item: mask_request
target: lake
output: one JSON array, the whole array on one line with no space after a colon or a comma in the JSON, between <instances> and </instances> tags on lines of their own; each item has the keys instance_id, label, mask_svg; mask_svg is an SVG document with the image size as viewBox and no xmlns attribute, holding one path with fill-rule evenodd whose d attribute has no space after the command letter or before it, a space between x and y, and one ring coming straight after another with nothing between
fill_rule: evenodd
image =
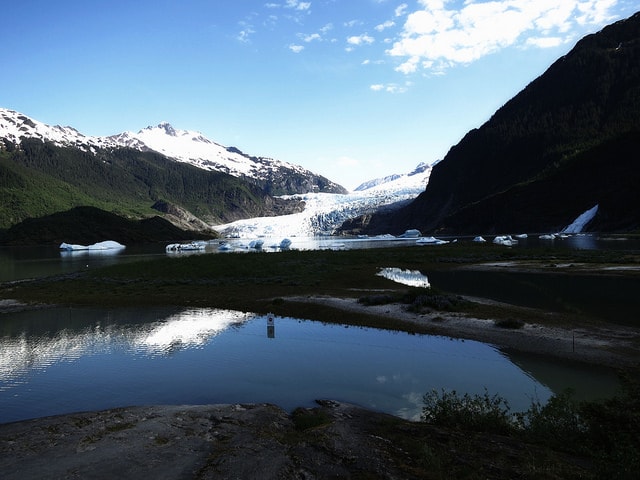
<instances>
[{"instance_id":1,"label":"lake","mask_svg":"<svg viewBox=\"0 0 640 480\"><path fill-rule=\"evenodd\" d=\"M433 389L483 394L484 390L504 396L514 410L526 409L534 398L545 402L552 393L573 386L580 396L607 395L615 389L616 381L610 373L527 357L511 358L490 345L435 336L418 335L368 328L350 327L276 316L271 327L266 316L218 309L127 309L58 308L3 314L0 327L0 423L51 415L132 405L269 402L290 410L300 406L312 406L315 399L326 398L345 401L413 420L420 417L423 395Z\"/></svg>"},{"instance_id":2,"label":"lake","mask_svg":"<svg viewBox=\"0 0 640 480\"><path fill-rule=\"evenodd\" d=\"M263 315L212 309L125 309L57 308L0 314L0 423L49 415L130 405L271 402L287 409L313 405L314 399L327 398L350 402L410 419L419 419L423 395L433 389L454 389L461 393L497 393L507 398L513 410L526 409L534 398L543 401L567 388L575 388L577 398L597 398L613 394L618 381L609 370L577 366L529 355L506 354L488 344L446 338L326 324L299 319L277 318L271 332ZM418 280L455 293L483 295L503 301L516 300L532 307L577 311L615 323L634 324L639 306L640 279L632 277L548 276L508 272L418 272ZM164 245L129 246L116 255L59 252L56 247L0 247L0 281L10 281L76 271L111 264L165 256ZM414 243L410 240L292 239L302 248L386 248ZM580 241L589 248L634 248L634 243L583 237ZM216 245L208 245L205 254L217 252ZM557 248L579 248L558 242ZM242 252L243 240L233 240Z\"/></svg>"}]
</instances>

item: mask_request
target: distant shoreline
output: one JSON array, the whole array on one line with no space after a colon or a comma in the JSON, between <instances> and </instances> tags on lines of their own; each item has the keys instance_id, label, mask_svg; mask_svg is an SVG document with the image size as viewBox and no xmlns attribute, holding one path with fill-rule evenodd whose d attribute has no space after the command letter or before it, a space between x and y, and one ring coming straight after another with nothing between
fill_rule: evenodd
<instances>
[{"instance_id":1,"label":"distant shoreline","mask_svg":"<svg viewBox=\"0 0 640 480\"><path fill-rule=\"evenodd\" d=\"M640 367L640 354L636 346L640 339L640 332L633 328L611 325L596 327L563 328L528 323L519 329L499 328L493 320L474 318L464 314L436 312L429 314L418 314L407 311L401 304L391 304L375 306L367 306L359 303L357 299L322 296L308 296L304 297L288 297L288 301L330 306L340 310L380 316L422 326L431 334L478 341L506 349L588 364L617 368ZM487 300L468 297L470 301L483 302Z\"/></svg>"}]
</instances>

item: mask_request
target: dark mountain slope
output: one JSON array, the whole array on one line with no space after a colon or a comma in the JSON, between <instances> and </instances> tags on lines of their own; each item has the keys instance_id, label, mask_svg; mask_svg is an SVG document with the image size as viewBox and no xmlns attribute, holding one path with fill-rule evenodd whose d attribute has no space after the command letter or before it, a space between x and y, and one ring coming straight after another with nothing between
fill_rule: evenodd
<instances>
[{"instance_id":1,"label":"dark mountain slope","mask_svg":"<svg viewBox=\"0 0 640 480\"><path fill-rule=\"evenodd\" d=\"M419 228L425 232L458 233L528 231L552 231L568 224L577 216L596 204L600 205L597 217L590 225L590 229L613 230L637 229L640 225L637 190L640 185L640 153L638 142L640 135L640 12L581 40L570 53L556 61L547 71L501 108L482 126L469 132L433 169L427 189L413 203L392 216L374 216L368 225L369 232L402 231L408 228Z\"/></svg>"},{"instance_id":2,"label":"dark mountain slope","mask_svg":"<svg viewBox=\"0 0 640 480\"><path fill-rule=\"evenodd\" d=\"M125 244L181 241L199 238L211 238L215 234L203 235L190 231L182 230L158 216L148 218L141 220L130 220L94 207L77 207L65 212L61 212L38 218L27 219L4 232L0 232L0 244L15 245L59 244L63 242L89 245L106 240L112 240Z\"/></svg>"}]
</instances>

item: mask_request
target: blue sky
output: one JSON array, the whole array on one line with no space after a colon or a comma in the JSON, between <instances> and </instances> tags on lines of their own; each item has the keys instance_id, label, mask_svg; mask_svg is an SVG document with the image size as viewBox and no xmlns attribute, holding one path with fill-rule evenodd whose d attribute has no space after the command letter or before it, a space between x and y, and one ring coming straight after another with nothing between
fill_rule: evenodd
<instances>
[{"instance_id":1,"label":"blue sky","mask_svg":"<svg viewBox=\"0 0 640 480\"><path fill-rule=\"evenodd\" d=\"M12 0L1 8L0 49L3 68L0 74L0 106L16 110L49 124L71 125L87 135L110 135L168 121L176 128L194 130L223 145L237 147L248 154L272 157L304 166L350 188L365 180L389 174L410 172L419 162L431 163L439 159L471 129L482 125L496 110L572 48L581 37L640 10L638 0L427 0L413 1L391 0L79 0Z\"/></svg>"}]
</instances>

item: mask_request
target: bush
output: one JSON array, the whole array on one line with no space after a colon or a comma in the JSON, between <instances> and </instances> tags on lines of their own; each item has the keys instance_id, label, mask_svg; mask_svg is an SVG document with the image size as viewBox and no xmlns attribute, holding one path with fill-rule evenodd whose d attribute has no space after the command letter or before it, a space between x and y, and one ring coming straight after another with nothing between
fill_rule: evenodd
<instances>
[{"instance_id":1,"label":"bush","mask_svg":"<svg viewBox=\"0 0 640 480\"><path fill-rule=\"evenodd\" d=\"M389 294L379 294L377 295L369 295L358 299L358 303L368 306L385 305L399 301L396 296Z\"/></svg>"},{"instance_id":2,"label":"bush","mask_svg":"<svg viewBox=\"0 0 640 480\"><path fill-rule=\"evenodd\" d=\"M640 470L640 386L637 380L626 376L621 379L622 391L619 395L601 402L575 402L571 390L552 396L544 406L537 399L526 412L510 414L508 402L497 395L490 396L487 391L482 395L458 395L455 390L439 392L435 390L425 395L422 421L446 427L495 433L517 435L526 441L547 446L554 449L590 457L597 478L636 479Z\"/></svg>"},{"instance_id":3,"label":"bush","mask_svg":"<svg viewBox=\"0 0 640 480\"><path fill-rule=\"evenodd\" d=\"M498 320L494 321L494 325L500 328L509 329L518 329L523 328L525 324L523 321L515 319L501 319L503 320Z\"/></svg>"},{"instance_id":4,"label":"bush","mask_svg":"<svg viewBox=\"0 0 640 480\"><path fill-rule=\"evenodd\" d=\"M515 416L518 427L527 434L528 439L538 442L550 444L557 448L573 451L581 450L584 443L584 436L587 426L580 413L580 405L573 400L573 393L570 389L560 394L552 396L544 406L537 399L526 412L519 413Z\"/></svg>"},{"instance_id":5,"label":"bush","mask_svg":"<svg viewBox=\"0 0 640 480\"><path fill-rule=\"evenodd\" d=\"M476 394L472 396L467 393L460 397L455 390L447 392L443 389L440 394L436 389L426 394L423 399L424 403L422 420L428 423L459 428L496 433L508 433L514 429L511 417L508 402L503 398L497 395L490 396L486 388L483 395Z\"/></svg>"},{"instance_id":6,"label":"bush","mask_svg":"<svg viewBox=\"0 0 640 480\"><path fill-rule=\"evenodd\" d=\"M415 288L408 291L403 297L402 302L408 305L406 309L411 312L417 313L421 313L426 309L431 309L439 311L452 311L466 302L463 298L457 295L443 293L431 287L432 288Z\"/></svg>"}]
</instances>

